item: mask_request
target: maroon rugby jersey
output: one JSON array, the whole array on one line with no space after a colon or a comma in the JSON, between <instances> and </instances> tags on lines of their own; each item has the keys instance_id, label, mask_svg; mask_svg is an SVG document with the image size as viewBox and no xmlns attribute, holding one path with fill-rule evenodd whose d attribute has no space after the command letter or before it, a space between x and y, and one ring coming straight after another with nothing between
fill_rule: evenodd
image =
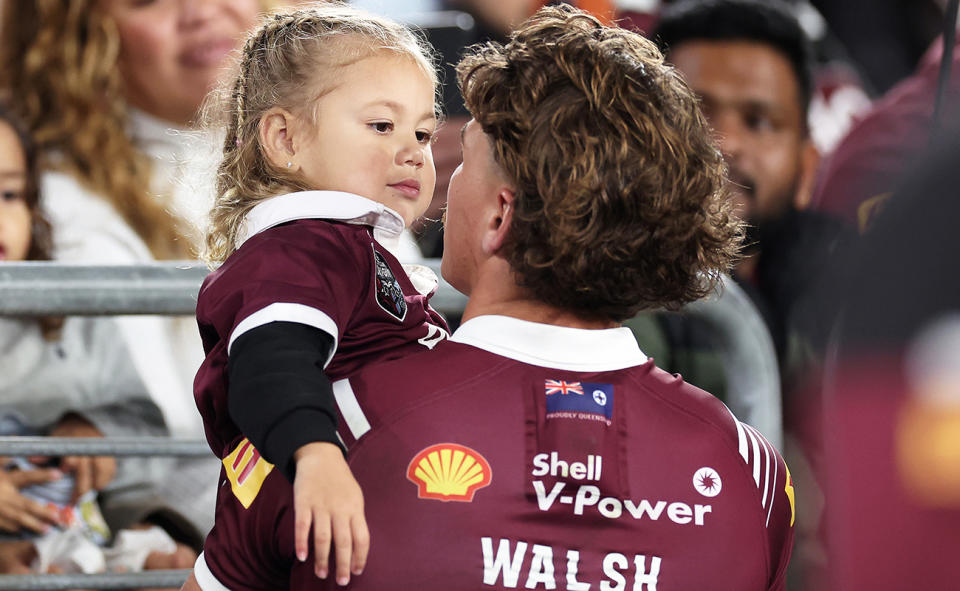
<instances>
[{"instance_id":1,"label":"maroon rugby jersey","mask_svg":"<svg viewBox=\"0 0 960 591\"><path fill-rule=\"evenodd\" d=\"M404 228L402 218L381 204L348 193L315 191L294 193L271 198L255 207L247 216L239 248L204 281L198 298L197 317L206 357L195 379L194 392L212 450L222 459L232 452L241 433L230 418L227 405L227 362L230 345L244 332L274 321L295 322L317 327L335 338L334 352L324 371L332 381L349 376L364 365L401 356L431 347L447 336L445 321L428 304L428 295L418 293L398 261L380 244L396 238Z\"/></svg>"},{"instance_id":2,"label":"maroon rugby jersey","mask_svg":"<svg viewBox=\"0 0 960 591\"><path fill-rule=\"evenodd\" d=\"M350 464L363 489L372 542L370 558L363 575L353 577L349 588L443 590L507 589L628 590L782 590L793 539L793 487L781 455L754 429L737 421L717 399L652 365L627 329L589 331L541 325L494 315L471 319L436 350L368 368L349 381L334 384L344 431L358 440L350 449ZM198 577L204 589L243 588L337 589L313 576L312 555L304 565L292 560L293 527L290 485L273 473L251 508L256 519L232 521L242 527L256 522L258 529L237 529L230 548L221 548L198 559Z\"/></svg>"}]
</instances>

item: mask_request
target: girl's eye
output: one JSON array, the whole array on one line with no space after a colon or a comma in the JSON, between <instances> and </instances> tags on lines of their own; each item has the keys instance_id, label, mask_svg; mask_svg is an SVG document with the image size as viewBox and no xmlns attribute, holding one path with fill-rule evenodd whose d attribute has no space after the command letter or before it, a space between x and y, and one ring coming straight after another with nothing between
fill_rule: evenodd
<instances>
[{"instance_id":1,"label":"girl's eye","mask_svg":"<svg viewBox=\"0 0 960 591\"><path fill-rule=\"evenodd\" d=\"M432 133L424 131L417 131L416 135L418 142L425 145L430 143L432 139Z\"/></svg>"},{"instance_id":2,"label":"girl's eye","mask_svg":"<svg viewBox=\"0 0 960 591\"><path fill-rule=\"evenodd\" d=\"M393 130L393 124L389 122L376 122L369 125L374 128L377 133L383 134L388 133Z\"/></svg>"},{"instance_id":3,"label":"girl's eye","mask_svg":"<svg viewBox=\"0 0 960 591\"><path fill-rule=\"evenodd\" d=\"M3 190L0 194L2 197L3 201L13 201L18 200L23 198L23 193L20 191L7 190Z\"/></svg>"}]
</instances>

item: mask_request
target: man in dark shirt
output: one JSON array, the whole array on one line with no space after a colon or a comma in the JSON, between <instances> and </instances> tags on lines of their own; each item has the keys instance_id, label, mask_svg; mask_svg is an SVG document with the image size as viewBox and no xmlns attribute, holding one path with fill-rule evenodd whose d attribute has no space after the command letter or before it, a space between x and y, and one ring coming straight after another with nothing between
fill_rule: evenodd
<instances>
[{"instance_id":1,"label":"man in dark shirt","mask_svg":"<svg viewBox=\"0 0 960 591\"><path fill-rule=\"evenodd\" d=\"M788 5L778 0L686 0L667 7L652 36L698 96L729 168L730 187L738 203L739 213L749 224L744 257L734 270L734 276L750 295L767 322L786 378L791 378L786 362L791 331L797 327L797 311L846 235L842 222L809 208L819 157L808 130L807 115L813 89L810 43Z\"/></svg>"},{"instance_id":2,"label":"man in dark shirt","mask_svg":"<svg viewBox=\"0 0 960 591\"><path fill-rule=\"evenodd\" d=\"M569 8L545 8L519 28L506 46L479 47L458 66L459 78L472 119L462 132L463 162L450 182L442 273L453 286L470 296L461 327L432 351L373 366L334 386L344 440L350 441L351 468L364 490L373 548L364 573L351 579L350 588L448 590L491 588L597 589L724 588L743 590L783 589L792 544L793 486L786 464L760 433L739 421L714 397L655 367L620 323L645 308L678 306L708 294L736 254L742 228L724 188L723 166L694 97L651 42ZM336 584L314 577L312 557L300 563L291 554L292 499L285 480L270 473L248 507L230 518L231 537L213 553L201 557L187 589L327 589Z\"/></svg>"}]
</instances>

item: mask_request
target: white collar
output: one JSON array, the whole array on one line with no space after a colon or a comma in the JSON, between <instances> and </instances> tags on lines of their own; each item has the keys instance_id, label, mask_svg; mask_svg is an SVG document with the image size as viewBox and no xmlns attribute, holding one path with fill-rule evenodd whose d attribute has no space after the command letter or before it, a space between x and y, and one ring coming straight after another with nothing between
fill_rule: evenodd
<instances>
[{"instance_id":1,"label":"white collar","mask_svg":"<svg viewBox=\"0 0 960 591\"><path fill-rule=\"evenodd\" d=\"M451 337L452 341L474 346L499 355L536 366L581 371L610 371L641 365L647 362L647 357L640 349L631 331L625 327L591 330L536 323L499 315L488 315L470 319L459 327Z\"/></svg>"},{"instance_id":2,"label":"white collar","mask_svg":"<svg viewBox=\"0 0 960 591\"><path fill-rule=\"evenodd\" d=\"M238 235L235 247L239 248L244 242L257 233L284 223L300 219L325 219L370 226L374 231L374 238L389 250L398 244L399 237L405 226L403 218L399 214L382 204L351 193L335 191L301 191L268 198L252 208L245 218Z\"/></svg>"}]
</instances>

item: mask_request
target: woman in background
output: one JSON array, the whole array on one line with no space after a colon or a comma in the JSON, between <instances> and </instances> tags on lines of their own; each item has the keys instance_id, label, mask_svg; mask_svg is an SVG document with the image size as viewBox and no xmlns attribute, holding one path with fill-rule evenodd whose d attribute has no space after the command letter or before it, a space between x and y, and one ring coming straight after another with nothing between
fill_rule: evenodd
<instances>
[{"instance_id":1,"label":"woman in background","mask_svg":"<svg viewBox=\"0 0 960 591\"><path fill-rule=\"evenodd\" d=\"M100 264L135 264L154 260L193 258L213 198L200 180L205 176L199 135L190 131L206 93L214 87L237 43L265 7L259 0L159 0L147 3L124 0L28 0L5 3L0 32L0 87L15 113L24 120L41 153L43 204L55 229L55 259L66 261ZM193 323L188 319L140 317L119 320L136 366L176 435L197 437L201 432L192 398L192 377L203 356Z\"/></svg>"}]
</instances>

